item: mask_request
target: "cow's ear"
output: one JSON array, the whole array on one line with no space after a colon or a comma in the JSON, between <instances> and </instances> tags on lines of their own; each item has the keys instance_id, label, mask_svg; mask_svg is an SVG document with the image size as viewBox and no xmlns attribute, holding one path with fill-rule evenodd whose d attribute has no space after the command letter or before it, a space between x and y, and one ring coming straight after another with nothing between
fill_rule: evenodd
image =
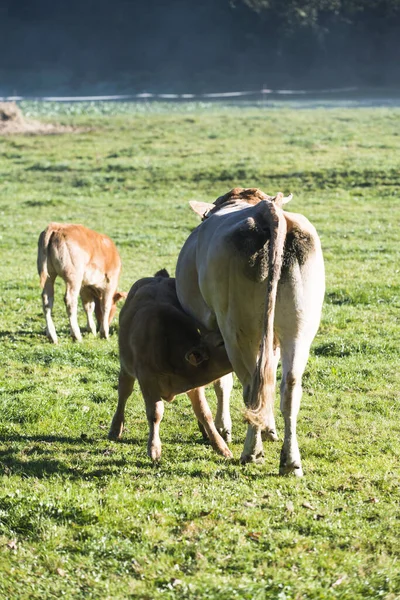
<instances>
[{"instance_id":1,"label":"cow's ear","mask_svg":"<svg viewBox=\"0 0 400 600\"><path fill-rule=\"evenodd\" d=\"M115 292L113 299L114 303L116 303L122 299L126 299L126 298L128 294L127 292Z\"/></svg>"},{"instance_id":2,"label":"cow's ear","mask_svg":"<svg viewBox=\"0 0 400 600\"><path fill-rule=\"evenodd\" d=\"M186 360L192 365L197 367L198 366L204 361L209 359L209 356L205 349L197 347L194 347L185 354L185 360Z\"/></svg>"},{"instance_id":3,"label":"cow's ear","mask_svg":"<svg viewBox=\"0 0 400 600\"><path fill-rule=\"evenodd\" d=\"M292 193L285 197L281 192L277 192L279 193L274 197L273 196L272 201L280 207L281 207L291 201L293 197Z\"/></svg>"},{"instance_id":4,"label":"cow's ear","mask_svg":"<svg viewBox=\"0 0 400 600\"><path fill-rule=\"evenodd\" d=\"M193 211L197 214L203 219L206 217L208 212L214 208L215 208L215 205L209 203L196 201L194 200L189 202L189 204Z\"/></svg>"}]
</instances>

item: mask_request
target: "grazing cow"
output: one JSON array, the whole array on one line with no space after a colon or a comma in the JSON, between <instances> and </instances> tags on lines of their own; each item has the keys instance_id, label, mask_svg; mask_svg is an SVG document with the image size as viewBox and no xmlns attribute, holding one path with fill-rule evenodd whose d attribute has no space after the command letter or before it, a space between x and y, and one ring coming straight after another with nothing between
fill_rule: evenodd
<instances>
[{"instance_id":1,"label":"grazing cow","mask_svg":"<svg viewBox=\"0 0 400 600\"><path fill-rule=\"evenodd\" d=\"M233 457L231 452L216 428L205 397L203 386L232 371L220 333L200 331L196 321L184 313L178 302L175 289L175 278L170 278L166 270L161 270L153 277L140 279L132 286L120 315L119 340L120 370L118 388L118 405L110 427L109 438L115 440L121 437L123 430L125 404L132 392L135 380L138 380L145 401L149 430L147 453L153 461L161 458L161 443L159 430L164 410L163 400L172 401L176 394L188 392L197 419L204 428L214 449L227 458ZM216 389L217 395L225 395L222 402L229 400L230 387L223 389L219 385Z\"/></svg>"},{"instance_id":2,"label":"grazing cow","mask_svg":"<svg viewBox=\"0 0 400 600\"><path fill-rule=\"evenodd\" d=\"M292 197L284 198L282 194L271 197L256 189L236 188L216 200L214 204L192 203L192 208L203 217L203 222L194 230L185 243L179 255L176 273L176 285L178 298L184 310L209 330L219 330L224 340L227 353L233 368L242 383L248 426L241 462L255 462L263 456L261 430L271 439L276 439L273 409L279 348L282 356L281 408L284 419L285 431L280 463L280 474L303 475L296 433L296 424L302 392L302 377L308 357L311 343L318 329L324 293L324 267L320 241L315 229L303 215L283 211L282 206Z\"/></svg>"},{"instance_id":3,"label":"grazing cow","mask_svg":"<svg viewBox=\"0 0 400 600\"><path fill-rule=\"evenodd\" d=\"M92 316L95 312L101 336L107 338L109 334L109 327L116 310L116 302L122 298L126 297L126 293L116 291L121 268L121 261L114 243L109 237L77 224L65 224L52 222L39 236L37 266L41 284L43 309L46 321L46 334L53 343L57 343L57 336L51 313L54 300L54 281L58 275L66 282L65 302L70 324L71 336L79 342L82 338L77 319L77 305L79 294L86 313L88 330L95 335L97 330Z\"/></svg>"}]
</instances>

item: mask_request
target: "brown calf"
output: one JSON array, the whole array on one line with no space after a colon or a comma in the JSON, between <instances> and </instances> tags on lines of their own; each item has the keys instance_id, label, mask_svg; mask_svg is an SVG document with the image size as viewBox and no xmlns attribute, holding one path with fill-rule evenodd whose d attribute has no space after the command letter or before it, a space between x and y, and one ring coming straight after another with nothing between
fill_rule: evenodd
<instances>
[{"instance_id":1,"label":"brown calf","mask_svg":"<svg viewBox=\"0 0 400 600\"><path fill-rule=\"evenodd\" d=\"M51 313L54 300L54 281L58 275L66 282L65 301L72 337L78 341L82 339L77 319L77 310L78 296L80 295L87 317L88 330L95 335L96 327L93 318L94 312L100 329L101 336L107 338L109 333L109 326L115 313L117 301L127 295L116 291L121 267L121 261L114 243L109 237L77 224L65 224L53 222L39 235L37 265L41 285L43 309L46 321L46 334L53 343L57 343L57 336Z\"/></svg>"},{"instance_id":2,"label":"brown calf","mask_svg":"<svg viewBox=\"0 0 400 600\"><path fill-rule=\"evenodd\" d=\"M184 313L177 299L175 288L175 279L169 277L167 271L161 270L155 277L140 279L132 287L120 315L119 339L120 369L118 389L118 406L113 418L109 434L110 439L119 439L123 432L125 404L132 392L135 379L138 380L146 405L146 412L150 430L147 451L151 460L158 460L161 456L161 445L159 430L164 410L163 400L171 401L176 394L188 392L196 417L207 433L213 447L217 452L228 458L232 457L230 450L216 428L205 397L203 386L231 372L232 368L227 357L221 336L217 333L200 332L196 321ZM216 384L216 392L222 393L221 386Z\"/></svg>"}]
</instances>

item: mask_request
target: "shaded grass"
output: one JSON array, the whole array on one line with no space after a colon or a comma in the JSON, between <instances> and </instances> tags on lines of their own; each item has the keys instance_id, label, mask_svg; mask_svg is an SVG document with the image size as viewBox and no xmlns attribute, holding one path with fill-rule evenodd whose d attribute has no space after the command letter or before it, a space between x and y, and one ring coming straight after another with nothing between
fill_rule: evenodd
<instances>
[{"instance_id":1,"label":"shaded grass","mask_svg":"<svg viewBox=\"0 0 400 600\"><path fill-rule=\"evenodd\" d=\"M0 592L4 598L278 598L398 598L400 594L398 529L399 525L399 288L398 109L379 109L294 111L196 105L168 109L164 106L46 106L25 103L24 110L37 117L90 127L90 132L49 136L11 136L0 139L0 305L0 469L3 483L0 495ZM241 467L238 462L245 434L240 387L236 381L232 401L234 462L224 463L200 438L188 401L183 395L167 408L162 428L163 456L160 465L152 466L146 456L147 424L140 392L136 389L127 406L127 429L122 444L108 443L106 435L116 402L118 356L115 324L109 343L85 335L81 345L70 342L61 282L56 284L55 321L61 343L55 348L46 341L35 266L37 236L50 220L79 222L110 235L119 247L123 262L121 289L165 266L173 274L178 250L197 222L187 207L188 199L211 201L235 185L258 186L270 193L294 191L293 210L304 213L316 226L322 239L327 273L327 290L323 319L306 369L298 433L306 477L300 481L277 477L280 444L266 444L266 464ZM282 418L277 414L279 433L283 431ZM215 398L208 392L210 403L215 410Z\"/></svg>"}]
</instances>

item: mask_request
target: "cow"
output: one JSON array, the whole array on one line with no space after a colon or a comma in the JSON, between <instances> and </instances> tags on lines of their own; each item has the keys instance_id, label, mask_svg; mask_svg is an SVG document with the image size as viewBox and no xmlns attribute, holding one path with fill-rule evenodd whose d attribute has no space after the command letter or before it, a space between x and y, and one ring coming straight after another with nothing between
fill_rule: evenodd
<instances>
[{"instance_id":1,"label":"cow","mask_svg":"<svg viewBox=\"0 0 400 600\"><path fill-rule=\"evenodd\" d=\"M303 474L296 432L296 425L302 392L302 377L308 358L310 346L319 326L325 287L323 257L319 238L313 225L302 215L284 211L283 207L291 198L279 194L272 198L257 188L235 188L211 204L192 202L192 207L204 220L188 237L179 254L176 271L176 286L178 298L184 310L209 330L217 330L221 332L230 362L242 385L248 426L241 462L257 462L263 458L262 429L267 439L277 439L273 409L276 380L276 370L280 352L282 361L281 408L284 420L284 438L280 461L280 474Z\"/></svg>"},{"instance_id":2,"label":"cow","mask_svg":"<svg viewBox=\"0 0 400 600\"><path fill-rule=\"evenodd\" d=\"M93 317L94 312L100 331L100 335L107 339L109 335L109 326L115 314L117 301L127 296L125 292L116 292L121 268L121 260L114 242L106 235L98 233L79 224L59 223L53 222L39 235L38 246L37 266L42 292L42 302L46 323L46 333L51 342L58 343L57 333L52 318L52 309L54 301L54 283L57 276L61 277L67 286L64 298L69 319L71 335L77 341L81 341L82 337L77 319L78 296L80 295L87 318L87 327L92 334L96 335L96 327Z\"/></svg>"},{"instance_id":3,"label":"cow","mask_svg":"<svg viewBox=\"0 0 400 600\"><path fill-rule=\"evenodd\" d=\"M231 458L232 454L226 443L217 430L207 403L203 386L231 372L232 368L226 354L222 338L218 332L208 332L192 318L185 314L177 299L174 280L164 268L154 276L138 280L132 287L120 313L119 324L119 347L120 369L118 385L118 403L109 432L109 439L116 440L121 438L124 426L124 414L126 402L133 390L134 382L138 380L145 403L149 429L147 452L152 461L159 461L161 454L160 425L164 410L163 400L172 401L176 394L187 392L197 419L206 432L214 449L224 457ZM224 386L219 380L215 387L220 402L227 404L232 385Z\"/></svg>"}]
</instances>

